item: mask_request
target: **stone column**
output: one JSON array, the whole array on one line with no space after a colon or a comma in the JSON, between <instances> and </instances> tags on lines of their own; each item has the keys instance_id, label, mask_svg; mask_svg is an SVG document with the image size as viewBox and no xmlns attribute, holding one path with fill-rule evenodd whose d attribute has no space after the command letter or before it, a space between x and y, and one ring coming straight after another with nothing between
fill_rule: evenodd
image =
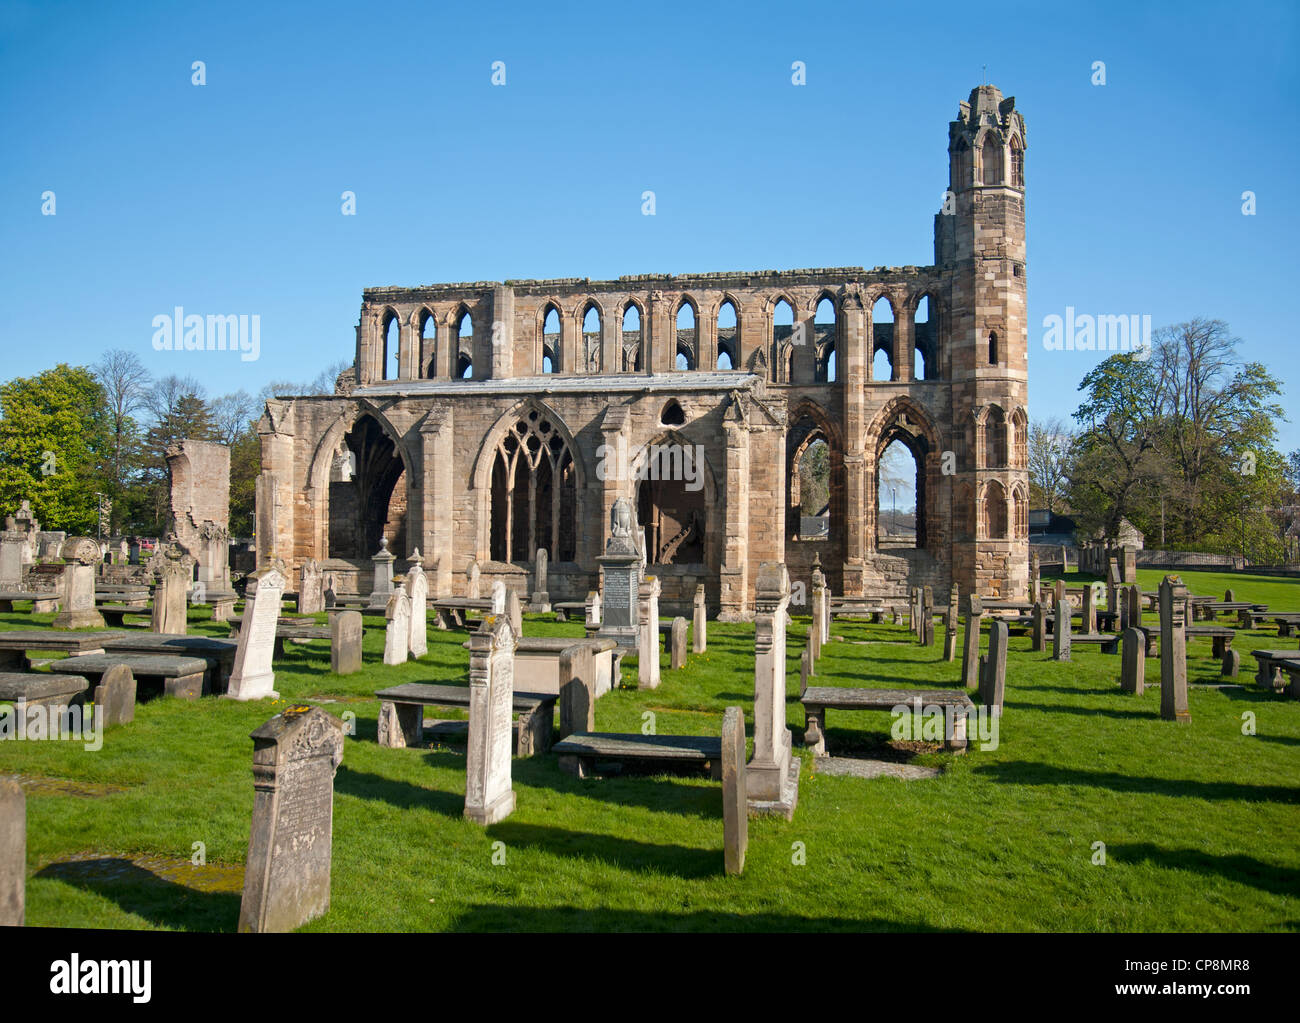
<instances>
[{"instance_id":1,"label":"stone column","mask_svg":"<svg viewBox=\"0 0 1300 1023\"><path fill-rule=\"evenodd\" d=\"M1161 716L1164 720L1190 722L1187 688L1185 613L1187 590L1178 575L1166 575L1159 587L1160 616Z\"/></svg>"},{"instance_id":2,"label":"stone column","mask_svg":"<svg viewBox=\"0 0 1300 1023\"><path fill-rule=\"evenodd\" d=\"M397 558L388 550L388 539L381 536L380 549L371 559L374 566L373 573L373 582L368 604L369 608L378 610L387 608L389 598L394 594L393 571L393 564Z\"/></svg>"},{"instance_id":3,"label":"stone column","mask_svg":"<svg viewBox=\"0 0 1300 1023\"><path fill-rule=\"evenodd\" d=\"M866 337L867 323L860 295L855 291L847 291L842 301L840 315L842 322L840 334L844 352L837 351L837 386L843 387L845 437L862 438L866 429L865 398L866 365L870 357ZM868 550L865 532L866 519L864 513L866 462L862 452L853 450L844 452L845 499L842 525L845 540L842 588L845 595L863 596L865 587L865 562Z\"/></svg>"},{"instance_id":4,"label":"stone column","mask_svg":"<svg viewBox=\"0 0 1300 1023\"><path fill-rule=\"evenodd\" d=\"M749 431L738 406L733 403L726 413L724 426L726 441L725 468L726 489L724 499L723 562L721 570L721 609L717 619L721 621L737 621L745 619L748 602L747 595L750 480Z\"/></svg>"},{"instance_id":5,"label":"stone column","mask_svg":"<svg viewBox=\"0 0 1300 1023\"><path fill-rule=\"evenodd\" d=\"M704 585L698 584L694 596L692 649L694 653L704 653L707 649L707 609Z\"/></svg>"},{"instance_id":6,"label":"stone column","mask_svg":"<svg viewBox=\"0 0 1300 1023\"><path fill-rule=\"evenodd\" d=\"M432 557L430 586L437 597L450 597L453 593L453 562L454 548L453 497L458 491L458 484L454 477L453 412L450 406L431 409L419 426L420 452L424 473L420 494L420 509L423 520L413 535L421 537L421 546ZM476 555L487 555L488 551L475 551Z\"/></svg>"},{"instance_id":7,"label":"stone column","mask_svg":"<svg viewBox=\"0 0 1300 1023\"><path fill-rule=\"evenodd\" d=\"M757 803L771 804L762 809L780 813L790 819L797 801L798 761L793 759L791 734L786 725L786 618L790 592L788 572L783 564L766 562L760 566L757 582L755 628L754 756L748 767L747 778L751 808Z\"/></svg>"},{"instance_id":8,"label":"stone column","mask_svg":"<svg viewBox=\"0 0 1300 1023\"><path fill-rule=\"evenodd\" d=\"M968 608L965 621L965 634L963 648L962 679L964 688L976 688L978 684L980 634L982 615L982 600L977 594L971 593L968 599Z\"/></svg>"},{"instance_id":9,"label":"stone column","mask_svg":"<svg viewBox=\"0 0 1300 1023\"><path fill-rule=\"evenodd\" d=\"M660 662L659 615L658 600L660 592L660 583L657 577L647 576L642 579L639 590L638 673L638 687L644 689L654 689L660 685Z\"/></svg>"},{"instance_id":10,"label":"stone column","mask_svg":"<svg viewBox=\"0 0 1300 1023\"><path fill-rule=\"evenodd\" d=\"M1097 620L1094 589L1093 584L1085 584L1083 596L1083 617L1082 632L1087 635L1091 635L1097 633Z\"/></svg>"}]
</instances>

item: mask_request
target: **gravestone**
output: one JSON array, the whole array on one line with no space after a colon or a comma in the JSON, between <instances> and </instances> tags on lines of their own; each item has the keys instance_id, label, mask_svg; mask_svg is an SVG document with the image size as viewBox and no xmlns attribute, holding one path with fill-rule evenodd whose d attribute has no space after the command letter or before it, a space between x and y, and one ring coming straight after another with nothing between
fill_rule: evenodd
<instances>
[{"instance_id":1,"label":"gravestone","mask_svg":"<svg viewBox=\"0 0 1300 1023\"><path fill-rule=\"evenodd\" d=\"M627 498L617 498L611 509L610 535L603 555L597 559L603 569L604 587L601 594L601 625L597 635L602 638L612 638L625 650L638 648L639 617L638 598L641 576L641 554L635 540L639 530L633 505Z\"/></svg>"},{"instance_id":2,"label":"gravestone","mask_svg":"<svg viewBox=\"0 0 1300 1023\"><path fill-rule=\"evenodd\" d=\"M829 641L828 627L829 615L829 593L820 563L820 556L816 553L811 576L813 595L813 623L820 632L818 648Z\"/></svg>"},{"instance_id":3,"label":"gravestone","mask_svg":"<svg viewBox=\"0 0 1300 1023\"><path fill-rule=\"evenodd\" d=\"M506 587L503 581L499 580L495 580L492 584L490 594L490 614L494 616L498 616L506 614Z\"/></svg>"},{"instance_id":4,"label":"gravestone","mask_svg":"<svg viewBox=\"0 0 1300 1023\"><path fill-rule=\"evenodd\" d=\"M962 683L965 688L976 688L978 684L979 650L981 626L983 612L982 598L973 593L968 598L968 606L965 618L965 634L963 648Z\"/></svg>"},{"instance_id":5,"label":"gravestone","mask_svg":"<svg viewBox=\"0 0 1300 1023\"><path fill-rule=\"evenodd\" d=\"M471 559L466 571L466 595L468 599L480 599L480 569L476 560Z\"/></svg>"},{"instance_id":6,"label":"gravestone","mask_svg":"<svg viewBox=\"0 0 1300 1023\"><path fill-rule=\"evenodd\" d=\"M276 568L265 570L259 579L256 593L246 601L242 624L240 629L234 666L228 684L226 698L245 701L279 696L273 691L274 677L272 662L285 579Z\"/></svg>"},{"instance_id":7,"label":"gravestone","mask_svg":"<svg viewBox=\"0 0 1300 1023\"><path fill-rule=\"evenodd\" d=\"M1141 696L1145 689L1145 671L1146 643L1145 636L1140 630L1131 627L1124 629L1122 637L1122 653L1121 690Z\"/></svg>"},{"instance_id":8,"label":"gravestone","mask_svg":"<svg viewBox=\"0 0 1300 1023\"><path fill-rule=\"evenodd\" d=\"M548 589L548 564L549 556L545 548L539 548L536 552L534 573L535 585L530 604L530 611L537 613L546 613L550 611L551 607Z\"/></svg>"},{"instance_id":9,"label":"gravestone","mask_svg":"<svg viewBox=\"0 0 1300 1023\"><path fill-rule=\"evenodd\" d=\"M1120 571L1117 558L1110 555L1107 565L1107 610L1113 612L1119 610Z\"/></svg>"},{"instance_id":10,"label":"gravestone","mask_svg":"<svg viewBox=\"0 0 1300 1023\"><path fill-rule=\"evenodd\" d=\"M789 576L785 564L766 562L760 565L756 585L755 608L755 631L754 755L747 768L747 793L751 808L757 812L780 814L791 820L797 802L799 761L793 757L791 733L786 724L786 615L790 594ZM820 635L814 628L812 636Z\"/></svg>"},{"instance_id":11,"label":"gravestone","mask_svg":"<svg viewBox=\"0 0 1300 1023\"><path fill-rule=\"evenodd\" d=\"M925 646L933 646L935 641L933 603L933 591L930 586L926 586L922 589L921 612L921 643Z\"/></svg>"},{"instance_id":12,"label":"gravestone","mask_svg":"<svg viewBox=\"0 0 1300 1023\"><path fill-rule=\"evenodd\" d=\"M315 614L323 611L325 606L322 572L318 561L309 557L301 566L297 606L298 614Z\"/></svg>"},{"instance_id":13,"label":"gravestone","mask_svg":"<svg viewBox=\"0 0 1300 1023\"><path fill-rule=\"evenodd\" d=\"M913 637L919 640L921 636L920 623L920 603L921 599L919 587L912 587L909 596L909 627Z\"/></svg>"},{"instance_id":14,"label":"gravestone","mask_svg":"<svg viewBox=\"0 0 1300 1023\"><path fill-rule=\"evenodd\" d=\"M1061 597L1058 601L1055 612L1053 627L1053 660L1060 661L1071 661L1072 613L1069 601Z\"/></svg>"},{"instance_id":15,"label":"gravestone","mask_svg":"<svg viewBox=\"0 0 1300 1023\"><path fill-rule=\"evenodd\" d=\"M807 637L807 641L810 654L811 660L814 665L819 661L822 652L821 631L817 624L817 618L815 614L809 626Z\"/></svg>"},{"instance_id":16,"label":"gravestone","mask_svg":"<svg viewBox=\"0 0 1300 1023\"><path fill-rule=\"evenodd\" d=\"M388 541L386 537L381 537L380 550L371 558L373 566L373 583L367 606L367 610L376 611L387 609L389 600L395 592L394 579L394 564L396 557L388 549Z\"/></svg>"},{"instance_id":17,"label":"gravestone","mask_svg":"<svg viewBox=\"0 0 1300 1023\"><path fill-rule=\"evenodd\" d=\"M654 689L660 685L660 644L658 599L660 592L660 583L657 577L647 576L641 580L639 591L638 674L638 686L642 689Z\"/></svg>"},{"instance_id":18,"label":"gravestone","mask_svg":"<svg viewBox=\"0 0 1300 1023\"><path fill-rule=\"evenodd\" d=\"M508 589L506 597L506 613L516 637L522 637L522 609L518 594L512 589Z\"/></svg>"},{"instance_id":19,"label":"gravestone","mask_svg":"<svg viewBox=\"0 0 1300 1023\"><path fill-rule=\"evenodd\" d=\"M1090 635L1097 633L1097 619L1094 587L1089 584L1084 587L1082 599L1082 608L1083 614L1082 633Z\"/></svg>"},{"instance_id":20,"label":"gravestone","mask_svg":"<svg viewBox=\"0 0 1300 1023\"><path fill-rule=\"evenodd\" d=\"M25 924L26 828L26 811L25 794L15 777L0 777L0 927L19 927Z\"/></svg>"},{"instance_id":21,"label":"gravestone","mask_svg":"<svg viewBox=\"0 0 1300 1023\"><path fill-rule=\"evenodd\" d=\"M800 667L800 694L801 698L807 687L808 679L811 673L811 660L808 649L806 645L801 654Z\"/></svg>"},{"instance_id":22,"label":"gravestone","mask_svg":"<svg viewBox=\"0 0 1300 1023\"><path fill-rule=\"evenodd\" d=\"M389 597L385 610L386 622L386 630L383 663L387 665L399 665L407 662L410 652L411 614L411 603L404 590L398 590Z\"/></svg>"},{"instance_id":23,"label":"gravestone","mask_svg":"<svg viewBox=\"0 0 1300 1023\"><path fill-rule=\"evenodd\" d=\"M982 659L984 663L980 688L981 701L993 715L1000 716L1003 710L1008 638L1008 625L1003 621L994 618L990 626L988 656Z\"/></svg>"},{"instance_id":24,"label":"gravestone","mask_svg":"<svg viewBox=\"0 0 1300 1023\"><path fill-rule=\"evenodd\" d=\"M1069 563L1068 554L1068 550L1066 546L1062 544L1061 549L1061 558L1063 574L1068 571Z\"/></svg>"},{"instance_id":25,"label":"gravestone","mask_svg":"<svg viewBox=\"0 0 1300 1023\"><path fill-rule=\"evenodd\" d=\"M111 727L133 721L136 701L137 687L131 668L124 664L119 664L112 667L102 675L93 690L93 699L96 728Z\"/></svg>"},{"instance_id":26,"label":"gravestone","mask_svg":"<svg viewBox=\"0 0 1300 1023\"><path fill-rule=\"evenodd\" d=\"M151 625L151 630L156 633L175 634L187 634L186 598L190 572L184 562L163 558L160 563L157 583L154 589Z\"/></svg>"},{"instance_id":27,"label":"gravestone","mask_svg":"<svg viewBox=\"0 0 1300 1023\"><path fill-rule=\"evenodd\" d=\"M331 639L331 669L334 673L342 675L354 673L362 668L363 615L357 610L344 610L333 613L330 617Z\"/></svg>"},{"instance_id":28,"label":"gravestone","mask_svg":"<svg viewBox=\"0 0 1300 1023\"><path fill-rule=\"evenodd\" d=\"M1054 605L1058 612L1063 607L1069 608L1069 603L1066 592L1066 586L1063 579L1059 579L1055 581L1054 592Z\"/></svg>"},{"instance_id":29,"label":"gravestone","mask_svg":"<svg viewBox=\"0 0 1300 1023\"><path fill-rule=\"evenodd\" d=\"M514 658L517 637L508 618L489 616L470 637L470 697L464 816L484 826L499 822L513 811L516 800L511 777Z\"/></svg>"},{"instance_id":30,"label":"gravestone","mask_svg":"<svg viewBox=\"0 0 1300 1023\"><path fill-rule=\"evenodd\" d=\"M746 781L746 742L743 713L740 707L732 706L725 709L722 728L721 759L724 829L724 866L726 875L743 873L748 841L748 797Z\"/></svg>"},{"instance_id":31,"label":"gravestone","mask_svg":"<svg viewBox=\"0 0 1300 1023\"><path fill-rule=\"evenodd\" d=\"M1128 587L1129 603L1129 626L1141 628L1143 621L1144 605L1141 588L1136 583Z\"/></svg>"},{"instance_id":32,"label":"gravestone","mask_svg":"<svg viewBox=\"0 0 1300 1023\"><path fill-rule=\"evenodd\" d=\"M694 653L704 653L707 649L707 610L704 584L698 584L695 590L693 608L693 627L692 648Z\"/></svg>"},{"instance_id":33,"label":"gravestone","mask_svg":"<svg viewBox=\"0 0 1300 1023\"><path fill-rule=\"evenodd\" d=\"M1159 587L1160 625L1161 702L1161 716L1164 720L1190 722L1187 682L1186 647L1186 610L1187 590L1178 575L1166 575Z\"/></svg>"},{"instance_id":34,"label":"gravestone","mask_svg":"<svg viewBox=\"0 0 1300 1023\"><path fill-rule=\"evenodd\" d=\"M324 576L323 595L323 605L325 609L334 608L337 604L337 581L334 573L329 573Z\"/></svg>"},{"instance_id":35,"label":"gravestone","mask_svg":"<svg viewBox=\"0 0 1300 1023\"><path fill-rule=\"evenodd\" d=\"M687 648L688 626L685 618L680 616L673 619L670 635L671 644L670 657L670 665L673 670L677 670L685 666L687 659Z\"/></svg>"},{"instance_id":36,"label":"gravestone","mask_svg":"<svg viewBox=\"0 0 1300 1023\"><path fill-rule=\"evenodd\" d=\"M560 739L575 733L595 731L595 707L596 671L595 659L591 647L581 643L560 652L559 677Z\"/></svg>"},{"instance_id":37,"label":"gravestone","mask_svg":"<svg viewBox=\"0 0 1300 1023\"><path fill-rule=\"evenodd\" d=\"M601 597L598 590L590 590L587 595L585 603L585 624L589 627L599 628L601 624Z\"/></svg>"},{"instance_id":38,"label":"gravestone","mask_svg":"<svg viewBox=\"0 0 1300 1023\"><path fill-rule=\"evenodd\" d=\"M1029 591L1028 598L1030 602L1038 602L1041 598L1040 563L1039 557L1037 553L1031 553L1030 560L1029 585Z\"/></svg>"},{"instance_id":39,"label":"gravestone","mask_svg":"<svg viewBox=\"0 0 1300 1023\"><path fill-rule=\"evenodd\" d=\"M428 593L428 580L422 566L418 547L411 559L404 585L409 603L409 628L408 645L410 656L417 659L428 653L428 617L427 613Z\"/></svg>"},{"instance_id":40,"label":"gravestone","mask_svg":"<svg viewBox=\"0 0 1300 1023\"><path fill-rule=\"evenodd\" d=\"M65 562L60 580L60 610L52 624L55 629L103 628L105 624L103 617L95 607L95 566L99 559L97 542L87 537L73 537L64 543L61 552ZM181 606L184 615L184 597L182 589Z\"/></svg>"},{"instance_id":41,"label":"gravestone","mask_svg":"<svg viewBox=\"0 0 1300 1023\"><path fill-rule=\"evenodd\" d=\"M1035 603L1031 611L1031 650L1035 652L1046 651L1046 609L1041 601Z\"/></svg>"},{"instance_id":42,"label":"gravestone","mask_svg":"<svg viewBox=\"0 0 1300 1023\"><path fill-rule=\"evenodd\" d=\"M948 662L953 662L955 657L959 616L959 587L954 583L950 589L950 593L947 611L945 617L944 660Z\"/></svg>"},{"instance_id":43,"label":"gravestone","mask_svg":"<svg viewBox=\"0 0 1300 1023\"><path fill-rule=\"evenodd\" d=\"M1235 602L1234 592L1231 588L1225 589L1224 599L1223 597L1225 603L1231 603Z\"/></svg>"},{"instance_id":44,"label":"gravestone","mask_svg":"<svg viewBox=\"0 0 1300 1023\"><path fill-rule=\"evenodd\" d=\"M255 800L238 930L242 933L286 933L329 911L332 846L333 781L343 754L343 723L318 707L292 706L251 733L254 744L253 765Z\"/></svg>"}]
</instances>

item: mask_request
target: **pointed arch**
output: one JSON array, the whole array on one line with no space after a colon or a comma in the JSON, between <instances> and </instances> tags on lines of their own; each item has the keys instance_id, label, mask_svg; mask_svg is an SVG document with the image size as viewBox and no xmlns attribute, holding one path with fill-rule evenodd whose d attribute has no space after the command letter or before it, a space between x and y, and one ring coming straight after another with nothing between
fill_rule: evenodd
<instances>
[{"instance_id":1,"label":"pointed arch","mask_svg":"<svg viewBox=\"0 0 1300 1023\"><path fill-rule=\"evenodd\" d=\"M543 374L550 374L558 372L561 365L560 358L563 345L563 317L558 304L553 301L549 301L544 304L539 313L536 330L535 357L538 371Z\"/></svg>"},{"instance_id":2,"label":"pointed arch","mask_svg":"<svg viewBox=\"0 0 1300 1023\"><path fill-rule=\"evenodd\" d=\"M419 371L425 378L432 379L437 378L438 331L437 320L433 310L426 306L418 308L414 319L415 335L419 340Z\"/></svg>"},{"instance_id":3,"label":"pointed arch","mask_svg":"<svg viewBox=\"0 0 1300 1023\"><path fill-rule=\"evenodd\" d=\"M1006 490L998 479L990 479L984 486L981 504L982 539L995 540L1008 538L1008 515Z\"/></svg>"},{"instance_id":4,"label":"pointed arch","mask_svg":"<svg viewBox=\"0 0 1300 1023\"><path fill-rule=\"evenodd\" d=\"M679 431L669 428L635 453L629 471L640 524L644 536L647 565L687 565L716 568L720 562L717 526L710 523L710 510L719 507L717 479L703 447L692 443Z\"/></svg>"},{"instance_id":5,"label":"pointed arch","mask_svg":"<svg viewBox=\"0 0 1300 1023\"><path fill-rule=\"evenodd\" d=\"M599 373L601 369L601 344L604 326L605 311L596 298L591 297L582 305L578 320L580 340L574 355L574 369L580 372Z\"/></svg>"},{"instance_id":6,"label":"pointed arch","mask_svg":"<svg viewBox=\"0 0 1300 1023\"><path fill-rule=\"evenodd\" d=\"M717 343L716 369L733 369L738 370L742 368L740 349L741 325L740 303L729 294L725 293L719 305L715 319ZM724 357L727 364L723 365Z\"/></svg>"},{"instance_id":7,"label":"pointed arch","mask_svg":"<svg viewBox=\"0 0 1300 1023\"><path fill-rule=\"evenodd\" d=\"M635 298L629 298L620 311L618 321L620 342L621 372L640 372L643 368L645 310L642 304ZM635 316L635 328L629 328L631 314Z\"/></svg>"},{"instance_id":8,"label":"pointed arch","mask_svg":"<svg viewBox=\"0 0 1300 1023\"><path fill-rule=\"evenodd\" d=\"M682 295L674 312L675 337L674 356L674 369L687 371L699 368L699 312L697 303L688 295Z\"/></svg>"}]
</instances>

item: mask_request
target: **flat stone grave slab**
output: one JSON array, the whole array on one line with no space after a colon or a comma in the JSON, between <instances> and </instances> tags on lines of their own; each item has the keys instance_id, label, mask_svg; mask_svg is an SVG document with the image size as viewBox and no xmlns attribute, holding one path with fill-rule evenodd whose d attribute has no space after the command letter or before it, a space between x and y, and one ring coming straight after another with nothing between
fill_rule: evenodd
<instances>
[{"instance_id":1,"label":"flat stone grave slab","mask_svg":"<svg viewBox=\"0 0 1300 1023\"><path fill-rule=\"evenodd\" d=\"M205 681L205 694L219 694L225 692L234 664L238 643L232 640L205 636L144 632L123 633L104 644L104 652L118 654L161 654L205 659L208 669Z\"/></svg>"},{"instance_id":2,"label":"flat stone grave slab","mask_svg":"<svg viewBox=\"0 0 1300 1023\"><path fill-rule=\"evenodd\" d=\"M0 591L0 612L15 612L14 602L28 601L33 602L32 613L47 613L55 610L58 602L58 594L50 592L16 591Z\"/></svg>"},{"instance_id":3,"label":"flat stone grave slab","mask_svg":"<svg viewBox=\"0 0 1300 1023\"><path fill-rule=\"evenodd\" d=\"M415 745L423 740L423 707L430 706L469 708L471 700L470 687L417 683L406 683L375 692L381 702L378 745L398 748ZM514 690L512 709L515 715L513 731L513 756L530 756L542 754L551 748L555 706L558 696Z\"/></svg>"},{"instance_id":4,"label":"flat stone grave slab","mask_svg":"<svg viewBox=\"0 0 1300 1023\"><path fill-rule=\"evenodd\" d=\"M818 758L827 756L825 742L825 717L827 709L891 711L896 707L914 705L919 698L923 707L950 707L964 712L973 709L974 705L967 693L961 690L903 690L844 687L808 687L800 697L806 715L805 743ZM967 745L965 716L963 712L953 718L953 735L945 736L944 748L953 751L965 750Z\"/></svg>"},{"instance_id":5,"label":"flat stone grave slab","mask_svg":"<svg viewBox=\"0 0 1300 1023\"><path fill-rule=\"evenodd\" d=\"M869 779L887 777L906 781L938 777L942 773L942 769L873 759L859 759L840 757L822 757L814 760L813 773L833 776Z\"/></svg>"},{"instance_id":6,"label":"flat stone grave slab","mask_svg":"<svg viewBox=\"0 0 1300 1023\"><path fill-rule=\"evenodd\" d=\"M126 626L125 617L129 615L149 617L151 613L149 608L117 603L115 604L96 604L95 608L105 620L106 624L115 629L120 629Z\"/></svg>"},{"instance_id":7,"label":"flat stone grave slab","mask_svg":"<svg viewBox=\"0 0 1300 1023\"><path fill-rule=\"evenodd\" d=\"M594 773L618 773L625 769L649 772L657 770L691 768L706 769L714 779L721 779L721 735L707 736L644 735L637 733L575 733L555 744L553 750L559 757L561 769L583 778Z\"/></svg>"},{"instance_id":8,"label":"flat stone grave slab","mask_svg":"<svg viewBox=\"0 0 1300 1023\"><path fill-rule=\"evenodd\" d=\"M63 673L80 675L95 683L114 666L123 664L130 668L136 680L139 691L157 693L189 700L196 700L203 694L204 680L209 664L205 659L159 654L134 654L115 652L70 657L58 663Z\"/></svg>"},{"instance_id":9,"label":"flat stone grave slab","mask_svg":"<svg viewBox=\"0 0 1300 1023\"><path fill-rule=\"evenodd\" d=\"M554 602L551 606L557 621L567 621L570 614L585 615L586 606L584 602Z\"/></svg>"},{"instance_id":10,"label":"flat stone grave slab","mask_svg":"<svg viewBox=\"0 0 1300 1023\"><path fill-rule=\"evenodd\" d=\"M88 695L89 685L85 678L76 674L58 674L42 672L22 673L0 672L0 702L27 705L63 706L83 703Z\"/></svg>"},{"instance_id":11,"label":"flat stone grave slab","mask_svg":"<svg viewBox=\"0 0 1300 1023\"><path fill-rule=\"evenodd\" d=\"M1090 633L1092 634L1072 634L1070 638L1071 644L1090 644L1100 646L1102 654L1115 654L1119 652L1120 636L1116 634Z\"/></svg>"},{"instance_id":12,"label":"flat stone grave slab","mask_svg":"<svg viewBox=\"0 0 1300 1023\"><path fill-rule=\"evenodd\" d=\"M52 630L33 629L0 632L0 671L20 671L29 667L30 663L26 655L27 650L59 651L70 655L83 654L105 650L105 643L129 635L122 631L60 632Z\"/></svg>"}]
</instances>

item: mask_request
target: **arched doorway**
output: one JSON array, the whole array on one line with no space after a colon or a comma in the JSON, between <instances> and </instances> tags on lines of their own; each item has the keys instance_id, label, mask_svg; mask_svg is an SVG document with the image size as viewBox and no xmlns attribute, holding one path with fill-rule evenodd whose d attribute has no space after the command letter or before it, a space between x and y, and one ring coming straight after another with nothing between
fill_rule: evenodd
<instances>
[{"instance_id":1,"label":"arched doorway","mask_svg":"<svg viewBox=\"0 0 1300 1023\"><path fill-rule=\"evenodd\" d=\"M371 557L379 550L381 537L388 537L390 552L402 560L407 556L407 495L404 464L394 442L372 416L362 414L345 435L331 465L329 489L328 547L330 557L357 560Z\"/></svg>"}]
</instances>

